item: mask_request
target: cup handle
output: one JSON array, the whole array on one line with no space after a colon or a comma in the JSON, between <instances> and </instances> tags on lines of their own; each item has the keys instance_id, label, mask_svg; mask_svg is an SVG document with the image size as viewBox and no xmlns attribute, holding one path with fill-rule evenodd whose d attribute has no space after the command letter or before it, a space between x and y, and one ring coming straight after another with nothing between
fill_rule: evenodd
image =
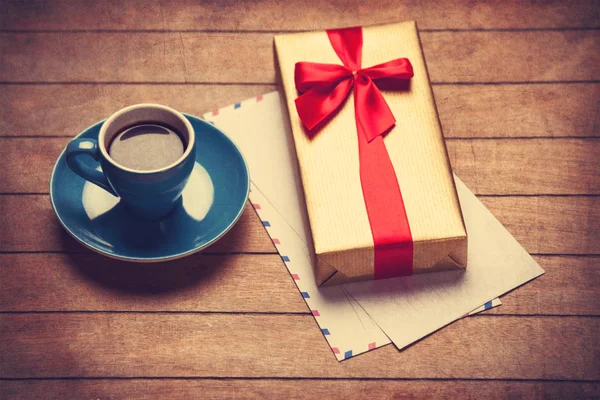
<instances>
[{"instance_id":1,"label":"cup handle","mask_svg":"<svg viewBox=\"0 0 600 400\"><path fill-rule=\"evenodd\" d=\"M84 179L104 189L113 195L118 197L105 176L103 172L93 168L83 163L78 157L81 155L89 155L97 161L100 161L100 153L97 141L92 139L73 139L68 145L66 151L66 160L67 164L71 170Z\"/></svg>"}]
</instances>

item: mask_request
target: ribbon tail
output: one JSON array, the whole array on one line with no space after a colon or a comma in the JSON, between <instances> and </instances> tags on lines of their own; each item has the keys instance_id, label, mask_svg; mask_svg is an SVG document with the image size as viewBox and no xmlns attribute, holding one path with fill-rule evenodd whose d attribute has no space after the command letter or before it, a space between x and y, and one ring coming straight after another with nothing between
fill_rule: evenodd
<instances>
[{"instance_id":1,"label":"ribbon tail","mask_svg":"<svg viewBox=\"0 0 600 400\"><path fill-rule=\"evenodd\" d=\"M343 103L352 87L352 79L347 79L342 81L331 91L324 91L316 89L312 89L303 94L295 100L296 108L300 119L309 132L316 128L338 109Z\"/></svg>"},{"instance_id":2,"label":"ribbon tail","mask_svg":"<svg viewBox=\"0 0 600 400\"><path fill-rule=\"evenodd\" d=\"M361 129L367 141L370 142L390 129L394 125L396 121L394 116L382 94L370 77L360 74L355 79L354 93L355 97L355 111L357 124Z\"/></svg>"}]
</instances>

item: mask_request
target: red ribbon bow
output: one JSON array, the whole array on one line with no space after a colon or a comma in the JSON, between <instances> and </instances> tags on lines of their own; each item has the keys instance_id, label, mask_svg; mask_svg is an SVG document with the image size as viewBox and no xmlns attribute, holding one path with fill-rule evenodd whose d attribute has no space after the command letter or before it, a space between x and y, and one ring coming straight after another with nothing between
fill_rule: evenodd
<instances>
[{"instance_id":1,"label":"red ribbon bow","mask_svg":"<svg viewBox=\"0 0 600 400\"><path fill-rule=\"evenodd\" d=\"M300 118L307 129L311 131L338 109L347 97L350 91L354 87L356 121L361 127L368 142L390 129L397 122L375 82L382 79L391 88L402 88L408 79L413 77L412 65L407 58L401 58L367 68L361 70L362 44L362 27L327 31L331 44L344 65L315 63L311 62L298 62L295 67L295 79L296 89L303 94L294 101Z\"/></svg>"},{"instance_id":2,"label":"red ribbon bow","mask_svg":"<svg viewBox=\"0 0 600 400\"><path fill-rule=\"evenodd\" d=\"M344 65L297 62L295 69L296 88L302 95L295 100L298 115L309 132L317 127L341 106L354 86L355 116L357 128L361 186L374 244L374 279L380 279L413 274L413 241L407 216L394 168L384 143L382 135L396 123L395 118L375 82L385 83L392 89L404 88L408 79L413 78L413 69L408 59L401 58L361 70L362 44L362 27L326 31L330 42Z\"/></svg>"}]
</instances>

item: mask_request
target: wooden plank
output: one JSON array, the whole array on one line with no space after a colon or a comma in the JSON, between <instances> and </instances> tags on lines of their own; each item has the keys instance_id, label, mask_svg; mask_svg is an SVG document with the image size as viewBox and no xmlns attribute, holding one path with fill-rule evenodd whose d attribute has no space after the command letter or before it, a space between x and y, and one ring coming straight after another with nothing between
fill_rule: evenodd
<instances>
[{"instance_id":1,"label":"wooden plank","mask_svg":"<svg viewBox=\"0 0 600 400\"><path fill-rule=\"evenodd\" d=\"M68 143L69 139L37 139L33 138L25 139L3 139L0 145L0 158L6 166L0 173L0 193L49 193L50 176L57 158Z\"/></svg>"},{"instance_id":2,"label":"wooden plank","mask_svg":"<svg viewBox=\"0 0 600 400\"><path fill-rule=\"evenodd\" d=\"M51 377L300 377L327 378L333 377L372 378L444 378L600 380L599 339L600 319L585 317L504 317L482 316L462 319L399 353L392 345L342 363L337 362L311 315L159 314L67 314L0 314L0 378Z\"/></svg>"},{"instance_id":3,"label":"wooden plank","mask_svg":"<svg viewBox=\"0 0 600 400\"><path fill-rule=\"evenodd\" d=\"M95 254L0 254L0 280L2 287L0 294L0 311L175 311L198 312L277 312L308 313L308 309L283 263L278 255L235 255L223 256L195 255L168 263L148 264L132 264L111 259Z\"/></svg>"},{"instance_id":4,"label":"wooden plank","mask_svg":"<svg viewBox=\"0 0 600 400\"><path fill-rule=\"evenodd\" d=\"M344 0L325 4L308 0L285 2L273 0L250 2L242 5L235 1L218 2L176 1L147 2L142 6L135 0L90 3L84 0L36 1L8 0L3 3L3 10L0 14L0 28L11 30L58 30L89 29L134 30L140 29L161 30L307 30L345 26L364 25L415 19L426 29L481 29L598 27L599 10L593 0L570 2L526 2L515 0L496 2L492 0L473 2L465 0L439 1L425 4L416 0L401 1L381 0L370 1L368 5L356 0Z\"/></svg>"},{"instance_id":5,"label":"wooden plank","mask_svg":"<svg viewBox=\"0 0 600 400\"><path fill-rule=\"evenodd\" d=\"M600 284L600 257L533 256L546 272L544 275L502 297L503 306L491 309L485 312L490 314L519 315L589 315L600 316L600 294L597 289Z\"/></svg>"},{"instance_id":6,"label":"wooden plank","mask_svg":"<svg viewBox=\"0 0 600 400\"><path fill-rule=\"evenodd\" d=\"M251 83L272 84L276 81L274 68L273 35L269 33L112 33L0 33L0 82L140 82ZM432 82L535 82L600 80L600 32L596 30L577 30L573 31L545 31L423 32L421 38Z\"/></svg>"},{"instance_id":7,"label":"wooden plank","mask_svg":"<svg viewBox=\"0 0 600 400\"><path fill-rule=\"evenodd\" d=\"M463 139L446 141L451 163L456 173L471 189L475 194L486 195L505 194L525 194L529 195L548 194L600 194L600 139L595 138L577 139L497 139L489 140ZM0 157L3 161L4 167L0 172L0 193L48 193L50 173L57 157L68 142L68 138L0 138Z\"/></svg>"},{"instance_id":8,"label":"wooden plank","mask_svg":"<svg viewBox=\"0 0 600 400\"><path fill-rule=\"evenodd\" d=\"M191 312L272 312L307 313L307 308L286 269L278 255L239 255L219 256L197 255L170 263L158 264L128 264L93 254L0 254L0 280L2 287L0 294L0 312L45 311L168 311ZM600 295L596 292L600 282L600 257L544 257L534 257L546 271L545 275L503 297L503 305L487 312L500 315L600 315Z\"/></svg>"},{"instance_id":9,"label":"wooden plank","mask_svg":"<svg viewBox=\"0 0 600 400\"><path fill-rule=\"evenodd\" d=\"M0 91L0 136L74 136L92 124L107 117L119 109L137 103L156 103L168 105L180 111L201 117L205 112L276 90L276 85L186 85L182 84L164 85L60 85L4 85Z\"/></svg>"},{"instance_id":10,"label":"wooden plank","mask_svg":"<svg viewBox=\"0 0 600 400\"><path fill-rule=\"evenodd\" d=\"M66 380L0 381L0 391L6 400L20 398L38 398L63 400L66 392L73 398L90 399L125 398L136 400L163 398L174 399L228 399L273 398L306 399L326 398L331 399L355 399L412 398L459 399L466 400L520 398L560 398L596 399L600 396L600 384L596 382L549 382L489 381L433 380L414 381L408 380L395 381L383 380L288 380L268 379L254 380L232 379L223 380L217 379L181 380L167 379L153 380L149 379L115 380L93 379L95 380Z\"/></svg>"},{"instance_id":11,"label":"wooden plank","mask_svg":"<svg viewBox=\"0 0 600 400\"><path fill-rule=\"evenodd\" d=\"M592 197L481 197L483 202L529 252L551 254L600 254L600 243L597 239L600 235L600 196ZM81 252L86 250L64 232L53 213L47 196L20 196L6 195L0 197L0 251L56 251ZM273 252L274 248L256 214L248 208L235 228L225 237L207 251L214 252Z\"/></svg>"},{"instance_id":12,"label":"wooden plank","mask_svg":"<svg viewBox=\"0 0 600 400\"><path fill-rule=\"evenodd\" d=\"M495 139L493 140L455 140L446 142L453 169L474 193L483 195L506 194L600 194L600 139Z\"/></svg>"},{"instance_id":13,"label":"wooden plank","mask_svg":"<svg viewBox=\"0 0 600 400\"><path fill-rule=\"evenodd\" d=\"M275 90L275 85L212 85L208 84L138 85L87 84L75 85L58 84L54 85L17 85L4 85L0 93L0 136L73 136L94 122L105 118L120 108L136 103L151 102L166 104L184 112L201 116L207 111ZM594 105L600 103L600 83L582 84L434 85L434 91L441 120L446 138L527 137L553 137L600 136L600 114Z\"/></svg>"},{"instance_id":14,"label":"wooden plank","mask_svg":"<svg viewBox=\"0 0 600 400\"><path fill-rule=\"evenodd\" d=\"M530 253L558 254L600 254L600 207L600 197L530 197L506 198L482 197L481 201Z\"/></svg>"},{"instance_id":15,"label":"wooden plank","mask_svg":"<svg viewBox=\"0 0 600 400\"><path fill-rule=\"evenodd\" d=\"M529 85L437 85L433 87L439 114L446 138L461 137L509 137L600 136L600 112L594 105L600 103L600 84L561 84Z\"/></svg>"},{"instance_id":16,"label":"wooden plank","mask_svg":"<svg viewBox=\"0 0 600 400\"><path fill-rule=\"evenodd\" d=\"M87 252L89 251L73 239L61 226L53 212L48 196L0 196L0 251L54 251ZM274 247L252 207L248 205L235 227L206 251L213 253L250 252L275 252Z\"/></svg>"}]
</instances>

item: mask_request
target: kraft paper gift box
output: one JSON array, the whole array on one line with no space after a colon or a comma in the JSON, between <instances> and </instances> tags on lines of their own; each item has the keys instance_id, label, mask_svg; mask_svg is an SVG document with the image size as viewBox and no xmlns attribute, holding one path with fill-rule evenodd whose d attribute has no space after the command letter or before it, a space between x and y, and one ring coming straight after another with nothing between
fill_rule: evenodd
<instances>
[{"instance_id":1,"label":"kraft paper gift box","mask_svg":"<svg viewBox=\"0 0 600 400\"><path fill-rule=\"evenodd\" d=\"M340 30L287 34L275 36L275 46L290 119L316 256L315 277L319 286L465 268L467 263L467 235L415 21L400 23ZM321 122L307 121L324 108L330 107L332 96L339 99L341 91L345 100ZM375 138L372 132L382 129L387 111L373 90L380 92L396 122ZM405 58L411 63L413 77L408 77L411 68L406 65ZM308 95L296 105L296 99L310 91ZM314 77L315 70L325 83ZM376 72L365 71L375 65ZM371 81L379 88L374 90Z\"/></svg>"}]
</instances>

